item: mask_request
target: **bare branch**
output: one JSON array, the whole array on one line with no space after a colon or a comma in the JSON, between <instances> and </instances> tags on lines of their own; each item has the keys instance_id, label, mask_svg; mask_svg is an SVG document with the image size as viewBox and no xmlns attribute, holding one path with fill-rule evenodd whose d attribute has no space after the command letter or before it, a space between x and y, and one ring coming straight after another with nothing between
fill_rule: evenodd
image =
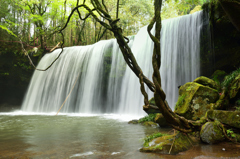
<instances>
[{"instance_id":1,"label":"bare branch","mask_svg":"<svg viewBox=\"0 0 240 159\"><path fill-rule=\"evenodd\" d=\"M107 13L108 13L108 10L105 4L104 0L102 0L102 3Z\"/></svg>"}]
</instances>

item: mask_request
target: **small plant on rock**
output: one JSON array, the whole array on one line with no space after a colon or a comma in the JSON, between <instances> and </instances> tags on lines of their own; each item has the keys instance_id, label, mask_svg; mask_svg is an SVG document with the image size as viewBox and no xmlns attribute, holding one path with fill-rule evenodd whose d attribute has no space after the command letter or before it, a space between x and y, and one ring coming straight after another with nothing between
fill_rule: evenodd
<instances>
[{"instance_id":1,"label":"small plant on rock","mask_svg":"<svg viewBox=\"0 0 240 159\"><path fill-rule=\"evenodd\" d=\"M148 121L153 121L154 123L156 115L157 114L150 114L146 116L138 120L140 121L137 122L142 123Z\"/></svg>"},{"instance_id":2,"label":"small plant on rock","mask_svg":"<svg viewBox=\"0 0 240 159\"><path fill-rule=\"evenodd\" d=\"M163 134L159 132L158 133L150 134L152 135L147 135L144 139L144 146L148 146L148 143L152 140L159 137L165 136L168 134Z\"/></svg>"}]
</instances>

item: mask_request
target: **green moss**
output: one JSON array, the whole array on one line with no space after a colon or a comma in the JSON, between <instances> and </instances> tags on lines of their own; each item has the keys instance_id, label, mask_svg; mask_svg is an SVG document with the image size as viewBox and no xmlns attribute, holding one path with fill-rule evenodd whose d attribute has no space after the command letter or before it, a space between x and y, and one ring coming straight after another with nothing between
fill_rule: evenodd
<instances>
[{"instance_id":1,"label":"green moss","mask_svg":"<svg viewBox=\"0 0 240 159\"><path fill-rule=\"evenodd\" d=\"M192 147L192 146L196 141L191 138L188 135L178 132L174 135L168 135L155 138L146 143L143 148L140 149L141 152L155 152L165 154L169 154L169 150L171 149L171 154L176 154L183 151L187 150ZM171 148L172 146L172 150Z\"/></svg>"},{"instance_id":2,"label":"green moss","mask_svg":"<svg viewBox=\"0 0 240 159\"><path fill-rule=\"evenodd\" d=\"M157 133L153 133L155 134L148 135L143 139L144 141L144 146L149 146L149 142L156 138L168 135L169 134L163 134L159 132Z\"/></svg>"},{"instance_id":3,"label":"green moss","mask_svg":"<svg viewBox=\"0 0 240 159\"><path fill-rule=\"evenodd\" d=\"M179 90L179 97L175 107L175 113L185 117L185 118L193 120L197 120L204 116L207 111L211 108L211 103L214 103L218 100L219 96L218 91L207 86L204 86L201 84L193 82L189 82L182 86L181 87Z\"/></svg>"},{"instance_id":4,"label":"green moss","mask_svg":"<svg viewBox=\"0 0 240 159\"><path fill-rule=\"evenodd\" d=\"M210 110L207 112L207 116L209 119L216 120L217 120L224 124L226 124L233 127L238 128L240 128L240 112L236 111L231 111L215 110Z\"/></svg>"},{"instance_id":5,"label":"green moss","mask_svg":"<svg viewBox=\"0 0 240 159\"><path fill-rule=\"evenodd\" d=\"M207 86L214 89L218 89L216 90L220 89L220 86L214 81L213 80L203 76L201 76L197 78L193 81L200 84L201 84L205 86Z\"/></svg>"},{"instance_id":6,"label":"green moss","mask_svg":"<svg viewBox=\"0 0 240 159\"><path fill-rule=\"evenodd\" d=\"M154 105L156 105L154 98L154 97L149 100L149 104Z\"/></svg>"},{"instance_id":7,"label":"green moss","mask_svg":"<svg viewBox=\"0 0 240 159\"><path fill-rule=\"evenodd\" d=\"M154 122L150 121L147 121L140 123L145 126L158 127L158 124Z\"/></svg>"},{"instance_id":8,"label":"green moss","mask_svg":"<svg viewBox=\"0 0 240 159\"><path fill-rule=\"evenodd\" d=\"M184 100L186 96L186 94L181 95L178 99L178 100L176 104L176 109L180 109L177 107L180 107L184 102Z\"/></svg>"},{"instance_id":9,"label":"green moss","mask_svg":"<svg viewBox=\"0 0 240 159\"><path fill-rule=\"evenodd\" d=\"M141 123L148 121L150 121L154 122L155 120L156 114L150 114L144 117L139 119L138 122Z\"/></svg>"},{"instance_id":10,"label":"green moss","mask_svg":"<svg viewBox=\"0 0 240 159\"><path fill-rule=\"evenodd\" d=\"M176 102L175 112L179 114L184 114L189 111L189 104L191 101L193 96L198 89L200 85L200 84L195 83L191 82L190 82L180 87L179 92L180 97L178 99L177 104Z\"/></svg>"}]
</instances>

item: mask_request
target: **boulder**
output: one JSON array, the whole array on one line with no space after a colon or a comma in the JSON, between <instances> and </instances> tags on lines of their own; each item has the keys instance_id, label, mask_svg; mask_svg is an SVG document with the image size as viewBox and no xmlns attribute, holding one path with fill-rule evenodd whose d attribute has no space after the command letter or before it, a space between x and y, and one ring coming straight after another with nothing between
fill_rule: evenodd
<instances>
[{"instance_id":1,"label":"boulder","mask_svg":"<svg viewBox=\"0 0 240 159\"><path fill-rule=\"evenodd\" d=\"M157 123L150 121L146 121L142 123L141 124L145 126L149 126L154 127L154 128L159 127Z\"/></svg>"},{"instance_id":2,"label":"boulder","mask_svg":"<svg viewBox=\"0 0 240 159\"><path fill-rule=\"evenodd\" d=\"M214 103L218 100L219 96L219 95L218 91L214 89L195 82L190 82L180 87L179 92L179 97L175 107L175 113L179 114L181 116L185 117L186 119L197 120L204 116L207 111L211 108L212 103Z\"/></svg>"},{"instance_id":3,"label":"boulder","mask_svg":"<svg viewBox=\"0 0 240 159\"><path fill-rule=\"evenodd\" d=\"M200 132L200 137L202 141L206 143L211 144L217 143L224 140L225 138L225 136L224 135L220 124L222 124L218 121L213 121L215 122L208 122L203 125Z\"/></svg>"},{"instance_id":4,"label":"boulder","mask_svg":"<svg viewBox=\"0 0 240 159\"><path fill-rule=\"evenodd\" d=\"M139 123L138 120L132 120L127 123L129 124L138 124Z\"/></svg>"},{"instance_id":5,"label":"boulder","mask_svg":"<svg viewBox=\"0 0 240 159\"><path fill-rule=\"evenodd\" d=\"M232 127L239 128L240 128L240 112L238 111L231 111L215 110L209 110L207 113L207 118L214 120L217 120L224 124L226 124Z\"/></svg>"},{"instance_id":6,"label":"boulder","mask_svg":"<svg viewBox=\"0 0 240 159\"><path fill-rule=\"evenodd\" d=\"M186 135L182 133L179 132L175 135L169 135L156 138L152 140L147 143L144 143L145 146L139 150L142 152L152 152L164 154L170 154L168 153L175 155L173 154L177 154L180 152L185 151L192 147L194 142L195 144L197 141L195 138L189 137Z\"/></svg>"}]
</instances>

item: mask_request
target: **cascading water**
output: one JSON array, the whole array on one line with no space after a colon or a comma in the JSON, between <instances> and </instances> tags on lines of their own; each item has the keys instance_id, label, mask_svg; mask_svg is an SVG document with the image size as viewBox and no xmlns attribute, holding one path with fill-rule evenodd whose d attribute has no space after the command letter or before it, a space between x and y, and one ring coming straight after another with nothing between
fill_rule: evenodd
<instances>
[{"instance_id":1,"label":"cascading water","mask_svg":"<svg viewBox=\"0 0 240 159\"><path fill-rule=\"evenodd\" d=\"M60 112L75 113L116 113L121 114L144 115L142 108L143 102L143 97L140 91L140 85L138 79L125 63L117 43L115 39L107 40L101 41L93 45L85 46L79 46L64 48L64 52L56 63L47 71L43 72L35 71L22 106L22 111L35 112L56 112L60 107L68 95L76 80L76 84L68 99ZM202 24L202 11L189 15L163 21L161 35L161 49L162 55L161 60L161 74L163 90L166 92L169 105L173 108L178 96L178 86L195 79L200 73L199 67L200 35ZM153 43L149 37L145 27L142 27L136 36L131 38L129 44L144 74L150 79L152 75L152 66L151 59L152 57ZM57 50L52 53L45 55L39 63L38 68L45 68L52 62L61 51ZM154 95L148 90L149 97Z\"/></svg>"}]
</instances>

